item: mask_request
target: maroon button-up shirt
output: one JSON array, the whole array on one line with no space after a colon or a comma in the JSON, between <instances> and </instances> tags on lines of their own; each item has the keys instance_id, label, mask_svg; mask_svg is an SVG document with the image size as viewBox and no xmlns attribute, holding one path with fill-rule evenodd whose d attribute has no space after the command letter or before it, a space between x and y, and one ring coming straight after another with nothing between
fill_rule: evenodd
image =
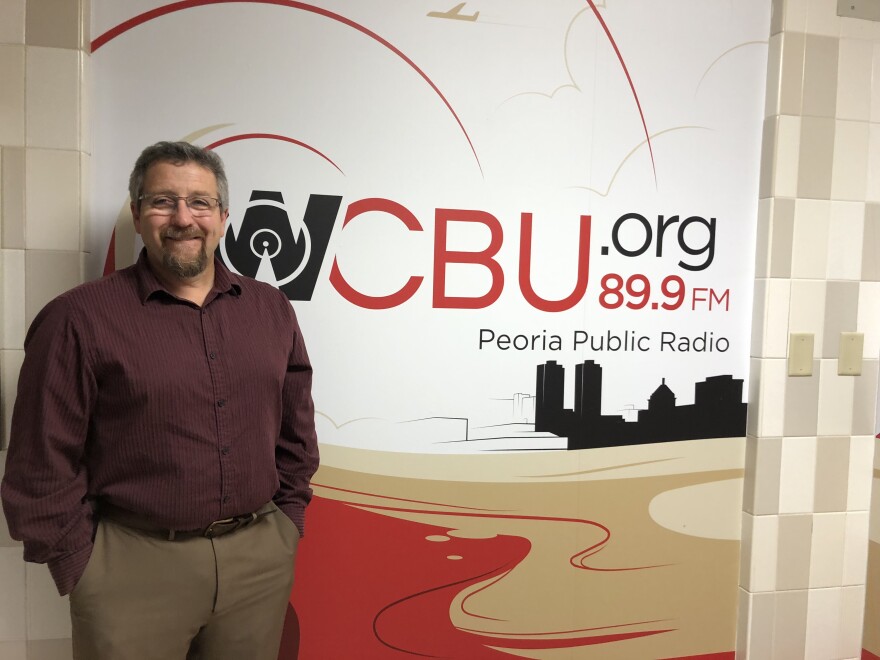
<instances>
[{"instance_id":1,"label":"maroon button-up shirt","mask_svg":"<svg viewBox=\"0 0 880 660\"><path fill-rule=\"evenodd\" d=\"M23 540L25 560L48 564L60 594L70 593L84 570L92 549L95 501L104 501L143 516L161 527L183 530L203 528L215 520L254 511L272 499L303 533L304 509L311 498L310 479L319 464L311 389L312 371L296 318L286 297L271 286L232 274L217 261L214 285L202 307L173 296L154 278L143 251L136 265L67 292L49 303L34 320L26 339L1 499L12 537Z\"/></svg>"}]
</instances>

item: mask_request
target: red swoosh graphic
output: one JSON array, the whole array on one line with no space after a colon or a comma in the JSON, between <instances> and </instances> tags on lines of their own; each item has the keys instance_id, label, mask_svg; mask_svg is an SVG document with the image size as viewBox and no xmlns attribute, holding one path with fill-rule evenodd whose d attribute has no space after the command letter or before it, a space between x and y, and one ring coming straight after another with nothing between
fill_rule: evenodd
<instances>
[{"instance_id":1,"label":"red swoosh graphic","mask_svg":"<svg viewBox=\"0 0 880 660\"><path fill-rule=\"evenodd\" d=\"M191 8L216 4L246 3L276 5L309 12L325 17L353 28L384 46L405 62L429 85L446 106L459 126L471 149L482 176L482 167L474 146L461 120L449 102L433 81L407 56L395 46L368 28L345 17L325 9L292 0L183 0L147 11L123 22L100 35L91 42L92 54L110 41L124 33L148 21L179 11Z\"/></svg>"},{"instance_id":2,"label":"red swoosh graphic","mask_svg":"<svg viewBox=\"0 0 880 660\"><path fill-rule=\"evenodd\" d=\"M638 109L649 150L655 182L657 182L656 175L656 166L653 153L652 144L638 95L628 69L621 53L612 34L593 1L594 0L587 0L587 2L603 29L622 67Z\"/></svg>"},{"instance_id":3,"label":"red swoosh graphic","mask_svg":"<svg viewBox=\"0 0 880 660\"><path fill-rule=\"evenodd\" d=\"M269 139L282 141L294 144L302 147L314 153L330 164L342 174L345 174L334 161L320 151L304 142L283 135L267 133L247 133L226 137L206 146L206 149L213 150L217 147L233 142L244 140L257 139Z\"/></svg>"}]
</instances>

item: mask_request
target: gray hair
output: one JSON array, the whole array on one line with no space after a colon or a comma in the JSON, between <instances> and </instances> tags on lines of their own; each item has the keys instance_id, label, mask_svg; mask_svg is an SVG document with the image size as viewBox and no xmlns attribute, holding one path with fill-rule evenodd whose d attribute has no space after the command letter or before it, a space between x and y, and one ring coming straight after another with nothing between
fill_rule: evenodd
<instances>
[{"instance_id":1,"label":"gray hair","mask_svg":"<svg viewBox=\"0 0 880 660\"><path fill-rule=\"evenodd\" d=\"M129 178L129 192L132 202L139 206L138 198L143 194L144 181L149 167L158 162L168 162L178 166L187 163L193 163L210 171L214 174L216 180L221 210L228 210L228 183L222 161L218 155L212 151L186 142L174 142L162 141L150 146L143 150L136 162Z\"/></svg>"}]
</instances>

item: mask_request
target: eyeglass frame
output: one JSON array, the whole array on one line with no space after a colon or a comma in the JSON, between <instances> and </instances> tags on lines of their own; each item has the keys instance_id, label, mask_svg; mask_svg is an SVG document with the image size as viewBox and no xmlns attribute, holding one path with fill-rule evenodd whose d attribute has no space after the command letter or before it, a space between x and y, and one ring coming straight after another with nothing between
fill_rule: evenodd
<instances>
[{"instance_id":1,"label":"eyeglass frame","mask_svg":"<svg viewBox=\"0 0 880 660\"><path fill-rule=\"evenodd\" d=\"M193 209L190 205L189 199L209 199L216 202L216 206L207 210L212 213L215 209L222 207L222 199L207 195L197 195L182 196L163 193L153 193L139 195L137 199L140 207L140 202L148 198L165 197L175 200L175 211L180 200L183 200L188 209L192 212L198 211L201 209ZM152 211L161 210L150 207ZM167 209L170 211L173 209Z\"/></svg>"}]
</instances>

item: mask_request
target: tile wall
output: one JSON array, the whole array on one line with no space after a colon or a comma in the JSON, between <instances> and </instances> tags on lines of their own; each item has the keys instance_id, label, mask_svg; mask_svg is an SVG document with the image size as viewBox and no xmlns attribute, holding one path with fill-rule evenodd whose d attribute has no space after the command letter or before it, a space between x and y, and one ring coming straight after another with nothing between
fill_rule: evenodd
<instances>
[{"instance_id":1,"label":"tile wall","mask_svg":"<svg viewBox=\"0 0 880 660\"><path fill-rule=\"evenodd\" d=\"M837 0L773 0L760 190L741 567L737 658L857 659L862 653L870 509L875 448L874 429L880 347L880 78L880 23L837 16ZM842 332L864 332L864 362L861 376L838 376L838 355ZM811 333L814 337L812 377L788 377L789 333Z\"/></svg>"},{"instance_id":2,"label":"tile wall","mask_svg":"<svg viewBox=\"0 0 880 660\"><path fill-rule=\"evenodd\" d=\"M81 282L83 273L90 143L86 105L89 85L89 0L0 0L0 430L0 474L5 460L5 451L17 376L23 356L22 346L26 328L41 307L57 294ZM70 660L70 625L66 599L59 598L45 566L23 563L21 545L9 538L4 519L0 516L0 655L3 660Z\"/></svg>"},{"instance_id":3,"label":"tile wall","mask_svg":"<svg viewBox=\"0 0 880 660\"><path fill-rule=\"evenodd\" d=\"M737 657L748 658L857 658L861 649L869 527L880 334L880 24L836 17L836 0L773 0L757 252ZM0 471L26 327L45 301L82 280L90 146L86 105L89 85L88 0L0 0L0 425ZM4 660L69 660L70 646L66 599L58 599L45 567L23 564L20 545L11 540L0 518L0 657ZM866 334L862 376L837 376L839 334L847 330ZM812 377L787 377L788 333L812 333L815 338ZM877 493L873 535L880 541L880 498Z\"/></svg>"}]
</instances>

